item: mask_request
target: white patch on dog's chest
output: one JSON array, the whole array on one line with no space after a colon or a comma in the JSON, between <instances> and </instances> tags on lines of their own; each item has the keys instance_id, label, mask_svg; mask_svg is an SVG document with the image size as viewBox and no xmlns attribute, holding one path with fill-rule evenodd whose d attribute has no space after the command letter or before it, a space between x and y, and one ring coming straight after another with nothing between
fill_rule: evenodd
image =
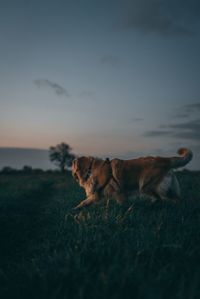
<instances>
[{"instance_id":1,"label":"white patch on dog's chest","mask_svg":"<svg viewBox=\"0 0 200 299\"><path fill-rule=\"evenodd\" d=\"M160 193L158 194L162 194L165 195L167 191L171 189L172 187L173 179L173 175L175 175L171 172L167 172L169 173L163 178L162 182L158 185L157 190Z\"/></svg>"},{"instance_id":2,"label":"white patch on dog's chest","mask_svg":"<svg viewBox=\"0 0 200 299\"><path fill-rule=\"evenodd\" d=\"M160 183L158 187L159 191L163 192L168 190L171 186L172 182L172 174L169 172L164 178L161 183Z\"/></svg>"}]
</instances>

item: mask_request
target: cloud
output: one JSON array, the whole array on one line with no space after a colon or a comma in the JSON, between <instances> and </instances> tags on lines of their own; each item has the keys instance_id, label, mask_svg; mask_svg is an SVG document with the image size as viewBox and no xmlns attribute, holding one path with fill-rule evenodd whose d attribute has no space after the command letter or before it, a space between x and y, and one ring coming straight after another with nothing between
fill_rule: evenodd
<instances>
[{"instance_id":1,"label":"cloud","mask_svg":"<svg viewBox=\"0 0 200 299\"><path fill-rule=\"evenodd\" d=\"M176 113L178 114L174 114L172 118L186 118L190 115L187 113Z\"/></svg>"},{"instance_id":2,"label":"cloud","mask_svg":"<svg viewBox=\"0 0 200 299\"><path fill-rule=\"evenodd\" d=\"M62 96L68 98L69 98L74 95L70 95L68 91L62 86L58 84L47 79L36 79L35 81L34 79L34 84L39 88L46 88L50 89L58 96ZM87 99L94 99L96 95L97 94L93 91L89 90L84 90L79 93L75 95L77 97Z\"/></svg>"},{"instance_id":3,"label":"cloud","mask_svg":"<svg viewBox=\"0 0 200 299\"><path fill-rule=\"evenodd\" d=\"M139 117L135 117L130 120L133 122L139 122L144 120L144 119Z\"/></svg>"},{"instance_id":4,"label":"cloud","mask_svg":"<svg viewBox=\"0 0 200 299\"><path fill-rule=\"evenodd\" d=\"M191 112L199 110L200 112L200 102L196 102L196 103L184 105L183 107L186 112Z\"/></svg>"},{"instance_id":5,"label":"cloud","mask_svg":"<svg viewBox=\"0 0 200 299\"><path fill-rule=\"evenodd\" d=\"M174 124L168 125L164 127L168 129L166 130L159 130L161 129L156 130L152 130L146 131L143 135L143 136L148 137L169 137L181 139L189 139L195 141L199 141L200 139L200 119L196 119L191 121Z\"/></svg>"},{"instance_id":6,"label":"cloud","mask_svg":"<svg viewBox=\"0 0 200 299\"><path fill-rule=\"evenodd\" d=\"M160 35L190 35L194 32L191 28L198 20L200 13L200 5L198 0L170 0L166 1L160 0L136 0L132 1L125 1L125 12L123 17L121 21L121 28L126 29L135 29L140 31L144 33L156 33Z\"/></svg>"},{"instance_id":7,"label":"cloud","mask_svg":"<svg viewBox=\"0 0 200 299\"><path fill-rule=\"evenodd\" d=\"M153 130L149 130L144 133L143 136L148 137L169 137L178 139L191 140L198 142L200 141L200 120L199 116L200 106L200 102L195 102L197 103L193 103L185 105L179 108L177 114L173 116L180 119L182 118L186 118L190 120L168 124L162 124L157 127L157 129Z\"/></svg>"},{"instance_id":8,"label":"cloud","mask_svg":"<svg viewBox=\"0 0 200 299\"><path fill-rule=\"evenodd\" d=\"M183 123L174 124L167 126L174 129L179 129L194 130L199 129L200 132L200 119L195 119L197 120L190 121Z\"/></svg>"},{"instance_id":9,"label":"cloud","mask_svg":"<svg viewBox=\"0 0 200 299\"><path fill-rule=\"evenodd\" d=\"M148 130L150 131L146 131L143 135L143 136L148 137L160 137L171 136L173 132L171 130L167 131L161 130Z\"/></svg>"},{"instance_id":10,"label":"cloud","mask_svg":"<svg viewBox=\"0 0 200 299\"><path fill-rule=\"evenodd\" d=\"M169 126L171 128L177 131L174 133L174 137L185 139L187 139L200 140L200 119L197 119L195 120L183 123L174 124Z\"/></svg>"},{"instance_id":11,"label":"cloud","mask_svg":"<svg viewBox=\"0 0 200 299\"><path fill-rule=\"evenodd\" d=\"M70 96L68 92L65 88L58 84L47 79L37 79L35 80L34 81L35 85L40 88L42 87L46 88L46 87L51 89L57 96L64 96L68 98L70 97Z\"/></svg>"},{"instance_id":12,"label":"cloud","mask_svg":"<svg viewBox=\"0 0 200 299\"><path fill-rule=\"evenodd\" d=\"M102 64L104 64L114 67L118 67L120 63L120 59L119 57L108 54L109 55L106 55L102 56L100 60Z\"/></svg>"},{"instance_id":13,"label":"cloud","mask_svg":"<svg viewBox=\"0 0 200 299\"><path fill-rule=\"evenodd\" d=\"M178 112L174 112L176 113L172 115L172 117L173 119L178 118L187 118L195 116L193 115L200 112L200 102L195 102L197 103L187 104L183 106L178 109L175 110Z\"/></svg>"},{"instance_id":14,"label":"cloud","mask_svg":"<svg viewBox=\"0 0 200 299\"><path fill-rule=\"evenodd\" d=\"M173 137L181 139L187 139L195 141L199 141L200 139L200 131L194 130L190 130L192 131L178 132L176 135L175 133Z\"/></svg>"}]
</instances>

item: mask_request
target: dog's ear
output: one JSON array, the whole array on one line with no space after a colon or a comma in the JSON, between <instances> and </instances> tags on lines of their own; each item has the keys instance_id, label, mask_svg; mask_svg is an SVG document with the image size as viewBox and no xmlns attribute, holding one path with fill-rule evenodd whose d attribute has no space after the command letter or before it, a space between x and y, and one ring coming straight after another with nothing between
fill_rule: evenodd
<instances>
[{"instance_id":1,"label":"dog's ear","mask_svg":"<svg viewBox=\"0 0 200 299\"><path fill-rule=\"evenodd\" d=\"M73 160L72 163L71 167L72 173L73 174L77 169L77 165L78 159L77 158Z\"/></svg>"},{"instance_id":2,"label":"dog's ear","mask_svg":"<svg viewBox=\"0 0 200 299\"><path fill-rule=\"evenodd\" d=\"M91 159L92 158L88 157L83 156L78 158L77 157L75 164L76 162L77 169L81 171L82 170L86 170L89 166Z\"/></svg>"}]
</instances>

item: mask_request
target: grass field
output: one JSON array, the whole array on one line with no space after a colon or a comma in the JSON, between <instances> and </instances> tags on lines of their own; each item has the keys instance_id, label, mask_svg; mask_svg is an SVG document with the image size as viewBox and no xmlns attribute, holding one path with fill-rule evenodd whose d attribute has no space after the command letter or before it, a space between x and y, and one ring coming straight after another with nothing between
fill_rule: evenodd
<instances>
[{"instance_id":1,"label":"grass field","mask_svg":"<svg viewBox=\"0 0 200 299\"><path fill-rule=\"evenodd\" d=\"M20 173L4 175L0 173L0 298L50 298L110 298L195 299L200 299L200 172L183 171L177 174L182 188L183 199L181 204L163 203L151 205L149 201L132 198L134 205L133 209L130 213L126 213L114 202L110 202L108 209L103 205L88 208L79 213L71 210L84 196L84 192L78 187L69 174L64 176L58 173L24 174Z\"/></svg>"}]
</instances>

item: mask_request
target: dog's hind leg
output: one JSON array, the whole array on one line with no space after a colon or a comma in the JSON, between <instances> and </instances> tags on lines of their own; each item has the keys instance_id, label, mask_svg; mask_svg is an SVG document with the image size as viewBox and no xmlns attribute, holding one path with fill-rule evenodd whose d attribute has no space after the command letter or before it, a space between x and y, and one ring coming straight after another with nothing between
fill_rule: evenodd
<instances>
[{"instance_id":1,"label":"dog's hind leg","mask_svg":"<svg viewBox=\"0 0 200 299\"><path fill-rule=\"evenodd\" d=\"M161 198L159 192L157 192L157 187L156 189L157 183L155 179L150 180L149 178L143 178L139 183L139 190L140 194L143 194L151 198L152 203L154 203L161 200Z\"/></svg>"}]
</instances>

